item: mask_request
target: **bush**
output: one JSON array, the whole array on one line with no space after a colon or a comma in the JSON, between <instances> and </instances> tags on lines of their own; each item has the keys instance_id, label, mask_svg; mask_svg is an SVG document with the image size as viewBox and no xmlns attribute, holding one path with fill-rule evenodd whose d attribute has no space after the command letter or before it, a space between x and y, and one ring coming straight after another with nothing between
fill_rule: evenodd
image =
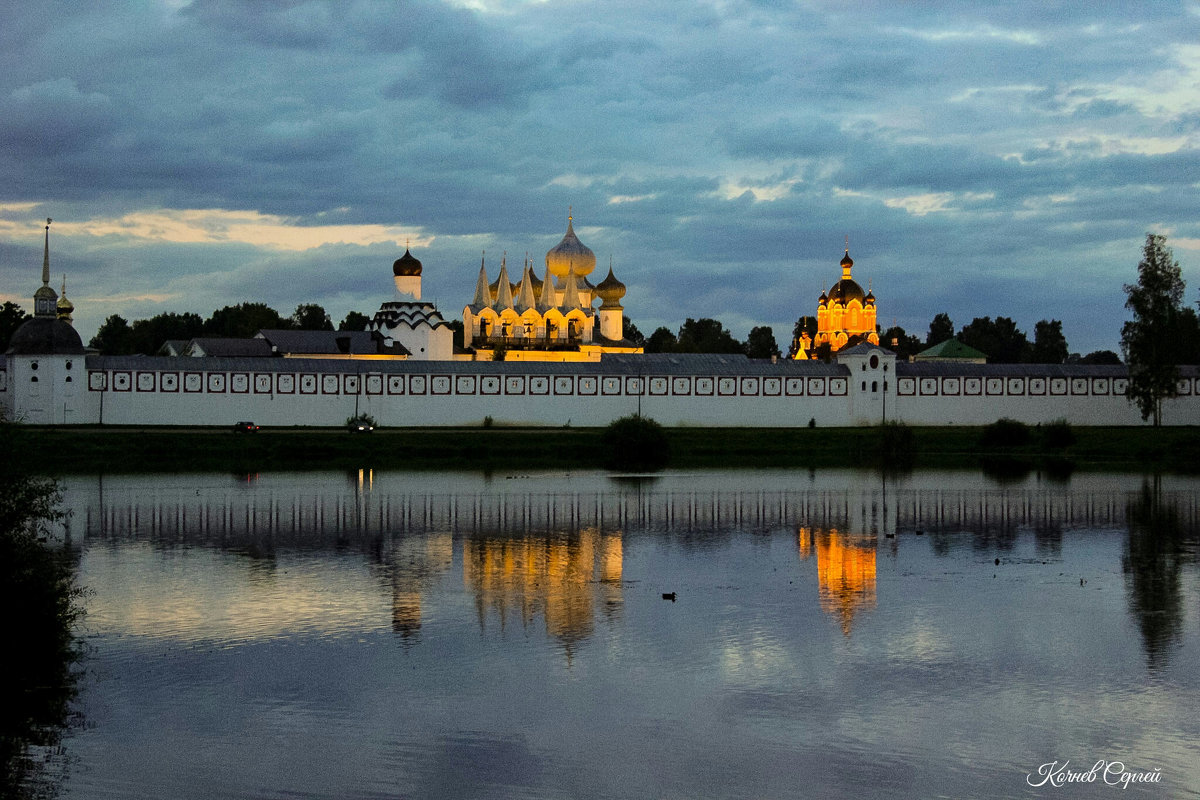
<instances>
[{"instance_id":1,"label":"bush","mask_svg":"<svg viewBox=\"0 0 1200 800\"><path fill-rule=\"evenodd\" d=\"M1075 438L1072 428L1066 420L1057 420L1042 427L1042 440L1043 446L1049 449L1062 449L1074 444Z\"/></svg>"},{"instance_id":2,"label":"bush","mask_svg":"<svg viewBox=\"0 0 1200 800\"><path fill-rule=\"evenodd\" d=\"M999 448L1020 447L1029 444L1032 439L1030 428L1026 424L1005 417L984 428L979 443L981 447L990 448Z\"/></svg>"},{"instance_id":3,"label":"bush","mask_svg":"<svg viewBox=\"0 0 1200 800\"><path fill-rule=\"evenodd\" d=\"M669 445L663 427L653 420L636 414L613 421L604 431L602 441L606 468L627 471L651 471L663 468L669 462Z\"/></svg>"}]
</instances>

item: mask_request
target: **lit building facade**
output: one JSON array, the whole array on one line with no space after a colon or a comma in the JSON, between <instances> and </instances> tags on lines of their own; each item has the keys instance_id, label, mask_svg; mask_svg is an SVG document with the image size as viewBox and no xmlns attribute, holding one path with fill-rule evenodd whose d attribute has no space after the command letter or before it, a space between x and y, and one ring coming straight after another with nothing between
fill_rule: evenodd
<instances>
[{"instance_id":1,"label":"lit building facade","mask_svg":"<svg viewBox=\"0 0 1200 800\"><path fill-rule=\"evenodd\" d=\"M820 351L827 344L830 353L861 343L880 344L876 326L877 314L875 297L869 289L866 293L852 277L853 261L849 255L848 246L840 265L842 272L842 278L832 286L828 293L824 292L818 298L816 335L811 337L806 331L793 343L790 356L795 359L806 359L818 357Z\"/></svg>"},{"instance_id":2,"label":"lit building facade","mask_svg":"<svg viewBox=\"0 0 1200 800\"><path fill-rule=\"evenodd\" d=\"M626 286L615 278L611 266L605 279L595 286L588 280L596 265L596 258L592 250L580 241L573 229L573 218L569 216L567 231L561 241L546 254L544 276L539 279L534 273L532 262L527 259L522 267L519 280L513 283L504 257L496 281L489 282L485 262L481 264L472 301L463 310L464 344L473 349L477 360L546 361L598 361L602 353L640 353L643 349L623 339L623 307L620 302L626 292Z\"/></svg>"}]
</instances>

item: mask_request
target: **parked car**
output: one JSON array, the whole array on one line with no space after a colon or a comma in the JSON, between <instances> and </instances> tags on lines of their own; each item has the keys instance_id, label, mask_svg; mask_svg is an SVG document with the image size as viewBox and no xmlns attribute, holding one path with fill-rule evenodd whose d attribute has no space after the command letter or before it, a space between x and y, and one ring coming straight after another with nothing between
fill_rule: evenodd
<instances>
[{"instance_id":1,"label":"parked car","mask_svg":"<svg viewBox=\"0 0 1200 800\"><path fill-rule=\"evenodd\" d=\"M238 421L234 426L234 431L248 433L257 432L260 427L251 421Z\"/></svg>"},{"instance_id":2,"label":"parked car","mask_svg":"<svg viewBox=\"0 0 1200 800\"><path fill-rule=\"evenodd\" d=\"M360 414L350 418L346 421L347 430L351 432L370 432L374 430L376 424L374 418L367 414Z\"/></svg>"}]
</instances>

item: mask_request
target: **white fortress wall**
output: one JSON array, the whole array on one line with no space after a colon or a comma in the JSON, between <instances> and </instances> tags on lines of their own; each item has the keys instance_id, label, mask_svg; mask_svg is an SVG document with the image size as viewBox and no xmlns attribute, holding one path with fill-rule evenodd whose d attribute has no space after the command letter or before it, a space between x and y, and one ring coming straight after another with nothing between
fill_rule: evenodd
<instances>
[{"instance_id":1,"label":"white fortress wall","mask_svg":"<svg viewBox=\"0 0 1200 800\"><path fill-rule=\"evenodd\" d=\"M193 425L226 426L243 419L270 426L337 426L356 413L368 413L384 426L476 426L489 416L496 425L597 426L636 412L667 425L772 427L845 426L897 421L915 425L985 425L1007 416L1033 425L1063 419L1075 425L1143 425L1138 409L1124 397L1127 380L1123 367L1069 367L1049 365L1006 365L896 364L888 351L869 350L831 364L782 361L775 364L728 356L607 356L599 363L361 361L303 359L14 356L0 361L0 398L10 418L36 424ZM1165 403L1164 422L1173 425L1200 425L1200 369L1184 367L1178 398ZM39 359L38 384L31 383L30 358Z\"/></svg>"}]
</instances>

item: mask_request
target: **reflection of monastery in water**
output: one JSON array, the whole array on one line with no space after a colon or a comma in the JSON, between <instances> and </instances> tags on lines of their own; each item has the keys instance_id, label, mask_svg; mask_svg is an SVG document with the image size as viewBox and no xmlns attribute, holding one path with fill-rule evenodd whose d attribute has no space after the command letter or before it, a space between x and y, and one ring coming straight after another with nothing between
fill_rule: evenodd
<instances>
[{"instance_id":1,"label":"reflection of monastery in water","mask_svg":"<svg viewBox=\"0 0 1200 800\"><path fill-rule=\"evenodd\" d=\"M800 559L806 562L815 552L820 603L823 610L837 618L844 635L849 635L855 615L860 611L874 609L876 601L876 541L874 537L854 536L834 529L824 530L801 527L797 533L797 543Z\"/></svg>"},{"instance_id":2,"label":"reflection of monastery in water","mask_svg":"<svg viewBox=\"0 0 1200 800\"><path fill-rule=\"evenodd\" d=\"M593 475L581 480L490 481L476 475L443 476L390 475L381 480L366 470L341 478L327 474L250 479L219 476L181 476L174 484L163 478L114 477L72 478L67 485L65 536L90 540L135 540L161 547L205 547L269 565L279 552L340 552L366 561L379 589L390 595L392 630L405 637L418 637L433 613L428 600L458 574L474 604L483 631L527 630L540 615L547 633L566 647L592 636L597 621L612 617L626 603L627 556L642 543L664 539L682 548L725 546L745 535L793 536L801 564L814 564L817 600L847 636L862 613L876 607L876 567L919 530L935 555L958 547L1000 552L1031 536L1040 552L1054 552L1065 529L1129 529L1129 509L1141 495L1094 485L1079 489L1059 486L972 488L950 480L938 489L902 488L857 473L841 474L824 486L797 490L795 475L758 474L755 489L731 489L698 475L625 483ZM1194 531L1200 520L1200 501L1193 492L1163 492L1181 527Z\"/></svg>"},{"instance_id":3,"label":"reflection of monastery in water","mask_svg":"<svg viewBox=\"0 0 1200 800\"><path fill-rule=\"evenodd\" d=\"M463 583L473 592L481 628L486 625L488 615L494 613L502 631L510 624L529 625L539 613L544 619L547 633L567 645L591 636L596 613L608 616L618 610L622 599L622 541L620 532L601 533L593 527L573 533L519 534L507 537L473 536L463 540Z\"/></svg>"}]
</instances>

